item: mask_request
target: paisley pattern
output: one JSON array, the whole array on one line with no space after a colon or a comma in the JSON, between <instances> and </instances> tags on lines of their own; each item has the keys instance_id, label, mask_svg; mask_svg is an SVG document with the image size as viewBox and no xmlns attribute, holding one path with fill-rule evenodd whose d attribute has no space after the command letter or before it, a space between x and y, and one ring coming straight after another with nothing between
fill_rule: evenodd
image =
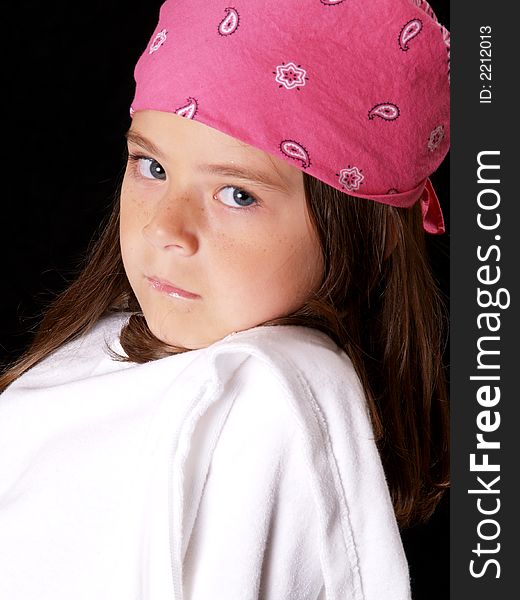
<instances>
[{"instance_id":1,"label":"paisley pattern","mask_svg":"<svg viewBox=\"0 0 520 600\"><path fill-rule=\"evenodd\" d=\"M167 39L167 31L166 29L162 29L161 31L157 33L150 45L149 54L151 54L157 51Z\"/></svg>"},{"instance_id":2,"label":"paisley pattern","mask_svg":"<svg viewBox=\"0 0 520 600\"><path fill-rule=\"evenodd\" d=\"M198 104L196 99L190 96L187 100L187 104L175 110L175 114L186 118L193 119L196 113L198 108Z\"/></svg>"},{"instance_id":3,"label":"paisley pattern","mask_svg":"<svg viewBox=\"0 0 520 600\"><path fill-rule=\"evenodd\" d=\"M364 176L362 175L361 170L356 167L351 167L349 164L348 167L340 170L337 174L339 183L348 191L358 190L360 186L364 180Z\"/></svg>"},{"instance_id":4,"label":"paisley pattern","mask_svg":"<svg viewBox=\"0 0 520 600\"><path fill-rule=\"evenodd\" d=\"M237 10L231 7L225 9L227 13L226 17L221 21L218 27L218 31L221 36L228 36L234 33L238 29L240 19Z\"/></svg>"},{"instance_id":5,"label":"paisley pattern","mask_svg":"<svg viewBox=\"0 0 520 600\"><path fill-rule=\"evenodd\" d=\"M401 50L406 51L409 49L408 42L417 36L421 31L423 26L421 19L412 19L405 24L400 33L398 39L399 46Z\"/></svg>"},{"instance_id":6,"label":"paisley pattern","mask_svg":"<svg viewBox=\"0 0 520 600\"><path fill-rule=\"evenodd\" d=\"M385 120L389 121L393 121L399 117L400 113L398 106L392 103L380 103L371 108L368 114L368 119L373 120L377 116Z\"/></svg>"},{"instance_id":7,"label":"paisley pattern","mask_svg":"<svg viewBox=\"0 0 520 600\"><path fill-rule=\"evenodd\" d=\"M336 5L344 1L345 0L321 0L321 2L322 4L331 6L332 5Z\"/></svg>"},{"instance_id":8,"label":"paisley pattern","mask_svg":"<svg viewBox=\"0 0 520 600\"><path fill-rule=\"evenodd\" d=\"M428 151L432 152L439 146L445 134L443 125L438 125L430 134L428 142Z\"/></svg>"},{"instance_id":9,"label":"paisley pattern","mask_svg":"<svg viewBox=\"0 0 520 600\"><path fill-rule=\"evenodd\" d=\"M398 194L399 192L400 191L395 188L390 188L386 193L386 195L389 195Z\"/></svg>"},{"instance_id":10,"label":"paisley pattern","mask_svg":"<svg viewBox=\"0 0 520 600\"><path fill-rule=\"evenodd\" d=\"M308 168L310 165L310 159L309 155L307 151L302 145L298 143L293 140L283 140L280 144L280 149L282 153L289 157L297 160L301 162L303 168Z\"/></svg>"},{"instance_id":11,"label":"paisley pattern","mask_svg":"<svg viewBox=\"0 0 520 600\"><path fill-rule=\"evenodd\" d=\"M299 90L301 85L303 87L308 79L305 69L301 68L301 65L296 66L293 62L286 63L288 64L283 63L277 66L275 71L272 73L276 75L275 80L280 83L279 87L284 87L287 89L291 89L295 88Z\"/></svg>"}]
</instances>

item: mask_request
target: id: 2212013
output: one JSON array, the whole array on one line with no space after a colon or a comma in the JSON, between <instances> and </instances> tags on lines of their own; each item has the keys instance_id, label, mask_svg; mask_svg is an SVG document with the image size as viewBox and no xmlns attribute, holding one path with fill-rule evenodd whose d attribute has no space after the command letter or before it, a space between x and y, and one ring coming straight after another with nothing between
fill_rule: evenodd
<instances>
[{"instance_id":1,"label":"id: 2212013","mask_svg":"<svg viewBox=\"0 0 520 600\"><path fill-rule=\"evenodd\" d=\"M491 82L492 78L491 45L491 26L480 26L480 80ZM483 82L480 92L480 103L491 103L492 100L491 83L487 84Z\"/></svg>"}]
</instances>

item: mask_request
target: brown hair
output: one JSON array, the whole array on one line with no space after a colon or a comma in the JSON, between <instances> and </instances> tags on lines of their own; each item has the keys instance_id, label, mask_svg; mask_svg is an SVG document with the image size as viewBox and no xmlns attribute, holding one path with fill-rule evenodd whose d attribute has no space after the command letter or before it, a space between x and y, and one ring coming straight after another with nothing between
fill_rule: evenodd
<instances>
[{"instance_id":1,"label":"brown hair","mask_svg":"<svg viewBox=\"0 0 520 600\"><path fill-rule=\"evenodd\" d=\"M419 202L411 209L400 209L349 196L304 173L304 181L309 212L319 237L324 259L324 278L320 288L296 313L270 321L266 325L302 325L316 328L328 334L350 357L364 388L397 519L402 527L426 521L430 517L448 484L448 402L442 359L446 328L446 317L442 299L429 269ZM143 363L185 350L169 346L155 337L148 328L124 271L119 244L119 202L117 202L101 235L89 252L79 276L48 308L29 348L0 378L0 391L63 344L88 332L101 317L110 312L134 312L121 333L120 343L128 356L117 359Z\"/></svg>"}]
</instances>

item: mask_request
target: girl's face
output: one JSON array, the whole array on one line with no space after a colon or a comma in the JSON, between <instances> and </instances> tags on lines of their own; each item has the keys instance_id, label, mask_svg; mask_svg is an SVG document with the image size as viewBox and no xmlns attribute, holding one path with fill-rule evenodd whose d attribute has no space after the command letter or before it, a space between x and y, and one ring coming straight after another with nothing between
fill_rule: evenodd
<instances>
[{"instance_id":1,"label":"girl's face","mask_svg":"<svg viewBox=\"0 0 520 600\"><path fill-rule=\"evenodd\" d=\"M155 111L139 111L134 114L132 126L128 134L129 158L122 186L120 235L123 263L129 280L150 329L156 337L167 343L192 349L204 347L232 332L250 328L298 309L321 282L323 266L319 243L307 212L302 171L287 163L203 124L174 114Z\"/></svg>"}]
</instances>

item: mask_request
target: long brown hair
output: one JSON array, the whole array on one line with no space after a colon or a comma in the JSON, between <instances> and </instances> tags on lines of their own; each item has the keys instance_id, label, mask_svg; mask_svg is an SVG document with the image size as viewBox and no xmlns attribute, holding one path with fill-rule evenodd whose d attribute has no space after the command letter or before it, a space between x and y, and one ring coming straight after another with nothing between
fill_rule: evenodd
<instances>
[{"instance_id":1,"label":"long brown hair","mask_svg":"<svg viewBox=\"0 0 520 600\"><path fill-rule=\"evenodd\" d=\"M328 334L350 357L364 388L397 519L402 527L426 521L430 517L448 484L448 401L442 358L446 334L446 317L443 301L429 269L419 202L411 209L400 209L349 196L304 173L304 181L309 213L318 234L324 259L324 275L321 287L296 313L264 323L272 326L290 324L314 327ZM100 237L90 250L78 277L47 309L30 347L0 378L0 391L63 344L88 332L101 317L107 313L129 311L133 313L120 335L121 344L128 357L118 359L143 363L185 350L169 346L155 337L148 328L124 271L119 244L119 205L117 201Z\"/></svg>"}]
</instances>

